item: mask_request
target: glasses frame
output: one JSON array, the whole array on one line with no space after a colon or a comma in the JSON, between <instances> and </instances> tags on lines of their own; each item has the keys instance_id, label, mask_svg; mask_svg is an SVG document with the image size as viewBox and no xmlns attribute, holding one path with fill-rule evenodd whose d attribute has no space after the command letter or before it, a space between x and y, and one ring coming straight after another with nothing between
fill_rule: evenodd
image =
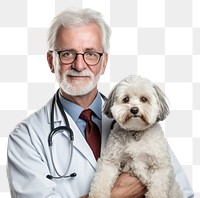
<instances>
[{"instance_id":1,"label":"glasses frame","mask_svg":"<svg viewBox=\"0 0 200 198\"><path fill-rule=\"evenodd\" d=\"M69 50L57 50L59 51L55 50L54 51L59 55L59 59L61 63L66 65L73 64L76 60L78 55L82 55L82 57L85 63L89 66L93 66L97 65L100 61L101 57L103 56L104 52L100 53L102 52L91 51L94 53L97 53L99 55L99 59L96 64L88 64L85 60L84 56L86 53L90 53L89 52L79 53L81 52L76 53L78 52L75 52L76 55L73 61L69 63L64 63L61 59L61 58L60 54L66 51L71 51ZM52 51L51 51L49 52L54 52Z\"/></svg>"}]
</instances>

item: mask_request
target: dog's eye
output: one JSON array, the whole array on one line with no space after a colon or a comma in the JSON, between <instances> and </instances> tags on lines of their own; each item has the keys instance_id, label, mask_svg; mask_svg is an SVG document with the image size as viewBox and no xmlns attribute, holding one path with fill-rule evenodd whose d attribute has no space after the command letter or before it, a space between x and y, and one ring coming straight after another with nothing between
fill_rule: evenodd
<instances>
[{"instance_id":1,"label":"dog's eye","mask_svg":"<svg viewBox=\"0 0 200 198\"><path fill-rule=\"evenodd\" d=\"M123 103L128 103L129 101L129 97L127 95L124 99L123 97Z\"/></svg>"},{"instance_id":2,"label":"dog's eye","mask_svg":"<svg viewBox=\"0 0 200 198\"><path fill-rule=\"evenodd\" d=\"M148 101L146 97L141 97L140 101L141 99L141 102L146 103Z\"/></svg>"}]
</instances>

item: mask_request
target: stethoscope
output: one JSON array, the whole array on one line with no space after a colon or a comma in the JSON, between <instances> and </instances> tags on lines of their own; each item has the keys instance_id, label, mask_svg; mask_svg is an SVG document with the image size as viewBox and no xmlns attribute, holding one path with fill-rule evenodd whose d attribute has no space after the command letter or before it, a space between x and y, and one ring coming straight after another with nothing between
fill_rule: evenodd
<instances>
[{"instance_id":1,"label":"stethoscope","mask_svg":"<svg viewBox=\"0 0 200 198\"><path fill-rule=\"evenodd\" d=\"M59 98L59 88L58 90L54 96L52 102L50 117L51 129L51 131L48 137L48 145L50 149L51 160L55 171L58 176L47 175L46 177L49 179L56 179L69 178L76 177L77 175L75 172L68 175L69 170L71 166L71 164L73 153L73 148L74 134L71 128L70 127L69 122L63 108ZM60 132L64 133L62 132L65 131L69 134L70 140L70 152L69 161L68 165L64 174L60 174L56 167L55 162L54 164L53 149L53 137ZM59 110L60 111L65 122L65 126L59 126L55 128L54 127L54 111L55 103L57 103Z\"/></svg>"},{"instance_id":2,"label":"stethoscope","mask_svg":"<svg viewBox=\"0 0 200 198\"><path fill-rule=\"evenodd\" d=\"M69 122L62 106L59 96L59 88L58 90L54 96L52 101L50 117L51 131L48 137L48 145L50 149L51 160L55 171L58 176L54 176L49 174L46 176L48 179L54 179L71 178L76 177L77 175L75 172L70 174L68 174L70 168L73 155L73 148L74 134L71 128L70 127ZM53 153L53 137L60 132L64 133L62 132L65 131L69 134L70 140L70 152L69 161L68 165L64 174L60 174L56 167L54 160ZM54 114L55 104L57 103L59 110L60 111L65 122L65 126L59 126L55 128L54 127ZM101 93L100 93L102 98L105 100L107 100L107 98Z\"/></svg>"}]
</instances>

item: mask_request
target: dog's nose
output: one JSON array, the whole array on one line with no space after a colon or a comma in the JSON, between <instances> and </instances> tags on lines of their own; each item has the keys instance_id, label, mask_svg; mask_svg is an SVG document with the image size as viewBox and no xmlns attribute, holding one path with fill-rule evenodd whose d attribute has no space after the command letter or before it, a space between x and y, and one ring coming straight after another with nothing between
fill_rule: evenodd
<instances>
[{"instance_id":1,"label":"dog's nose","mask_svg":"<svg viewBox=\"0 0 200 198\"><path fill-rule=\"evenodd\" d=\"M135 115L139 112L139 111L138 107L132 107L130 110L131 113Z\"/></svg>"}]
</instances>

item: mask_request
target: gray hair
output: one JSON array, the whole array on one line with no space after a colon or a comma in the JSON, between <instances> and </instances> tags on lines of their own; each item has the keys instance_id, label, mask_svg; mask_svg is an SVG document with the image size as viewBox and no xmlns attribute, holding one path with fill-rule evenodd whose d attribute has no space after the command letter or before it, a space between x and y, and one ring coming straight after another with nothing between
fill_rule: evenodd
<instances>
[{"instance_id":1,"label":"gray hair","mask_svg":"<svg viewBox=\"0 0 200 198\"><path fill-rule=\"evenodd\" d=\"M94 10L87 8L83 9L69 9L64 11L58 15L54 18L48 32L48 50L55 50L57 46L57 35L61 27L67 28L74 27L78 27L93 23L97 25L100 29L102 33L102 45L104 49L105 52L108 52L110 47L110 40L111 30L107 23L104 20L102 14Z\"/></svg>"}]
</instances>

